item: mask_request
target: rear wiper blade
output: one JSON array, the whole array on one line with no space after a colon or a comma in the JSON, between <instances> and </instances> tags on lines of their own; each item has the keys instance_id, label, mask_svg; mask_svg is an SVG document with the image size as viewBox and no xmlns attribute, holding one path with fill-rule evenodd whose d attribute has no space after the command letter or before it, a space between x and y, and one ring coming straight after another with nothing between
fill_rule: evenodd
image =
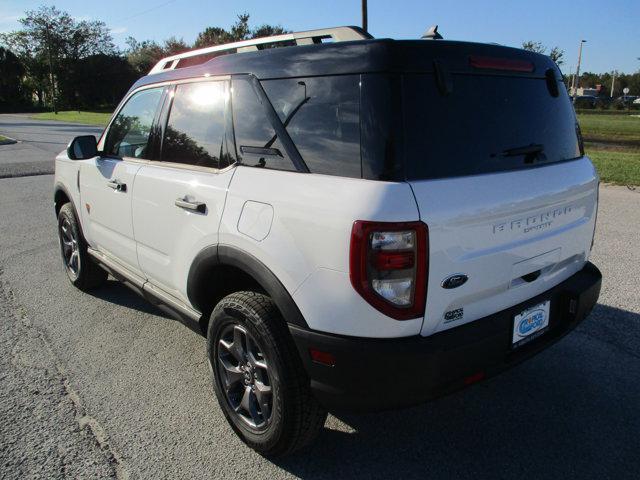
<instances>
[{"instance_id":1,"label":"rear wiper blade","mask_svg":"<svg viewBox=\"0 0 640 480\"><path fill-rule=\"evenodd\" d=\"M544 146L541 144L530 144L530 145L508 149L502 152L502 156L507 156L507 157L524 155L529 156L541 153L544 151Z\"/></svg>"}]
</instances>

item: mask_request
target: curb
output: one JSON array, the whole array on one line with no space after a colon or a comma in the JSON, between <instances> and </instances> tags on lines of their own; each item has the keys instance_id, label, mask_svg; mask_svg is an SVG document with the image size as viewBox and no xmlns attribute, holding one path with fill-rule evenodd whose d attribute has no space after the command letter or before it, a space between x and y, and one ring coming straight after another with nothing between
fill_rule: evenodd
<instances>
[{"instance_id":1,"label":"curb","mask_svg":"<svg viewBox=\"0 0 640 480\"><path fill-rule=\"evenodd\" d=\"M14 144L18 143L18 140L2 135L6 140L0 140L0 146L3 145L7 145Z\"/></svg>"}]
</instances>

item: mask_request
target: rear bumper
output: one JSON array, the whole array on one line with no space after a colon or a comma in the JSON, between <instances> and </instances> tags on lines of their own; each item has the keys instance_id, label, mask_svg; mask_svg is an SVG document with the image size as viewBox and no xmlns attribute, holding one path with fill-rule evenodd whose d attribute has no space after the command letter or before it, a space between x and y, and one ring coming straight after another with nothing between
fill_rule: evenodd
<instances>
[{"instance_id":1,"label":"rear bumper","mask_svg":"<svg viewBox=\"0 0 640 480\"><path fill-rule=\"evenodd\" d=\"M338 336L290 326L290 330L311 381L312 390L320 402L330 409L357 411L370 411L410 406L458 389L476 380L494 375L530 357L557 341L588 316L597 301L601 285L601 272L592 264L588 262L583 269L562 283L538 296L508 309L461 326L426 337L412 337L397 339L378 339ZM527 307L551 299L549 330L543 335L515 350L511 349L512 322L515 315ZM310 347L333 354L336 360L333 367L313 362L309 353Z\"/></svg>"}]
</instances>

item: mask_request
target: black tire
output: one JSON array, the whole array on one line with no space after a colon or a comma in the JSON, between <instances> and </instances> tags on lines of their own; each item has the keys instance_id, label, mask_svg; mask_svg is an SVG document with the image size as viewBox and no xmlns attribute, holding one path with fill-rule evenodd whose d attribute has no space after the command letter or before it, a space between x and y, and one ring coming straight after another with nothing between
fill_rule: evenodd
<instances>
[{"instance_id":1,"label":"black tire","mask_svg":"<svg viewBox=\"0 0 640 480\"><path fill-rule=\"evenodd\" d=\"M232 428L246 444L263 455L273 457L286 455L309 445L321 431L328 413L312 395L307 376L282 316L270 298L262 293L245 291L231 294L221 300L211 314L207 338L207 352L212 369L215 394L224 414ZM263 409L261 401L265 394L254 396L251 419L242 406L248 387L257 392L265 389L265 379L269 384L271 395L271 405L265 400ZM243 357L242 353L237 354L235 344L243 344L235 335L243 336L243 331L245 336L244 345L249 353L244 359L254 358L259 366L252 370L249 359L244 365L233 365L243 363L235 357ZM241 369L241 372L229 373L230 369ZM235 382L227 389L230 377ZM233 343L229 344L228 338L233 338ZM247 406L252 403L248 396ZM251 376L256 380L246 380ZM235 389L241 390L237 395Z\"/></svg>"},{"instance_id":2,"label":"black tire","mask_svg":"<svg viewBox=\"0 0 640 480\"><path fill-rule=\"evenodd\" d=\"M64 269L71 283L80 290L87 291L94 289L104 284L108 276L107 272L98 266L89 255L87 251L87 245L82 234L80 226L71 203L66 203L61 208L58 215L58 233L60 248Z\"/></svg>"}]
</instances>

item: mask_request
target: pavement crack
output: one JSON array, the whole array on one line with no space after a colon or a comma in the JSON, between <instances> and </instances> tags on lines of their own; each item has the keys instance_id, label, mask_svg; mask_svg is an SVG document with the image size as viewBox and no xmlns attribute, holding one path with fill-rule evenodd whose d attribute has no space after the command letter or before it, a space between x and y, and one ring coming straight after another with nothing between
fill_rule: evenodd
<instances>
[{"instance_id":1,"label":"pavement crack","mask_svg":"<svg viewBox=\"0 0 640 480\"><path fill-rule=\"evenodd\" d=\"M47 368L41 364L37 365L26 362L21 359L22 342L37 342L38 351L47 358L54 369L63 390L64 396L70 403L72 407L72 413L80 431L88 433L105 457L116 478L126 480L129 476L124 459L118 451L110 442L107 432L97 419L89 414L83 404L79 394L72 386L64 366L55 353L45 332L34 325L29 318L27 309L18 303L14 293L3 278L4 271L0 266L0 313L5 312L9 320L12 316L17 325L24 329L24 334L12 350L11 365L28 369ZM31 394L38 395L40 391L34 390Z\"/></svg>"},{"instance_id":2,"label":"pavement crack","mask_svg":"<svg viewBox=\"0 0 640 480\"><path fill-rule=\"evenodd\" d=\"M101 450L108 454L110 462L113 466L118 479L127 480L129 476L122 457L116 449L111 446L108 435L97 419L87 414L85 409L82 404L80 397L65 376L63 376L63 385L68 397L74 405L75 415L76 420L80 428L89 432L92 436Z\"/></svg>"}]
</instances>

